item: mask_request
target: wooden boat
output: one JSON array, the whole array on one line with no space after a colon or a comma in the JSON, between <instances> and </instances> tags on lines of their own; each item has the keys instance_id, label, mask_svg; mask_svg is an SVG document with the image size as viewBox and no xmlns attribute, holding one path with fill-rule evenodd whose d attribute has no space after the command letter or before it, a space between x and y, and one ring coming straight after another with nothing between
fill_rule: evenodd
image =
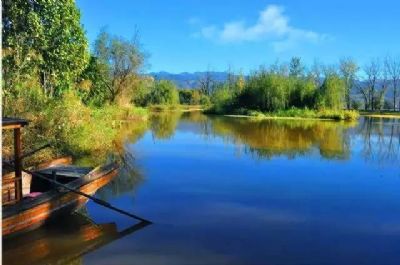
<instances>
[{"instance_id":1,"label":"wooden boat","mask_svg":"<svg viewBox=\"0 0 400 265\"><path fill-rule=\"evenodd\" d=\"M53 184L45 179L22 173L20 129L27 124L27 121L21 119L3 118L2 129L14 129L14 148L15 152L14 167L14 172L11 178L3 178L2 196L3 200L2 227L3 238L9 236L37 228L52 219L73 212L81 207L87 202L88 198L73 192L65 188ZM61 159L41 166L38 170L34 171L35 174L39 173L42 177L62 183L68 188L92 195L100 188L108 183L117 175L118 165L113 163L95 168L70 166L70 159ZM31 179L31 181L23 181L23 178Z\"/></svg>"},{"instance_id":2,"label":"wooden boat","mask_svg":"<svg viewBox=\"0 0 400 265\"><path fill-rule=\"evenodd\" d=\"M85 254L89 253L125 236L129 235L149 225L142 222L128 227L119 231L115 222L97 224L88 217L80 214L73 214L67 219L49 223L44 227L7 239L3 241L3 260L4 264L12 265L25 264L35 265L50 264L81 264L81 256Z\"/></svg>"}]
</instances>

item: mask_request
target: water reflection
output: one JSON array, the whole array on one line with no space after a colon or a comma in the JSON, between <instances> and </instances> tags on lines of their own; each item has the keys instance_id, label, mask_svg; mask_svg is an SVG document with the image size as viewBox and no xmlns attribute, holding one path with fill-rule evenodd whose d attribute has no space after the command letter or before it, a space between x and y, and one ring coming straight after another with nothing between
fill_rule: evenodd
<instances>
[{"instance_id":1,"label":"water reflection","mask_svg":"<svg viewBox=\"0 0 400 265\"><path fill-rule=\"evenodd\" d=\"M83 213L71 215L68 219L60 219L49 223L45 226L39 229L3 241L3 264L11 265L18 264L43 265L60 264L70 265L75 264L84 264L81 257L83 255L93 251L114 241L120 239L141 229L148 225L144 223L130 225L129 227L119 231L115 222L97 224Z\"/></svg>"},{"instance_id":2,"label":"water reflection","mask_svg":"<svg viewBox=\"0 0 400 265\"><path fill-rule=\"evenodd\" d=\"M145 179L141 170L135 162L135 155L127 149L127 144L136 142L138 139L142 138L148 128L147 122L143 121L123 122L118 124L118 133L113 141L113 150L103 150L102 152L87 156L82 158L77 161L77 164L84 165L88 165L92 166L113 161L117 161L120 166L118 176L109 183L106 188L99 189L95 194L103 200L107 200L115 196L134 191L143 181Z\"/></svg>"},{"instance_id":3,"label":"water reflection","mask_svg":"<svg viewBox=\"0 0 400 265\"><path fill-rule=\"evenodd\" d=\"M144 150L145 155L138 156L138 163L146 169L146 182L141 186L137 206L143 214L155 221L157 225L146 231L145 240L140 241L141 251L131 252L131 258L153 264L345 264L383 264L399 264L399 207L400 195L399 162L395 159L399 154L399 120L361 119L356 123L321 121L267 120L262 121L216 116L205 116L198 113L186 113L181 116L177 125L167 126L164 119L161 124L167 128L175 127L169 138L158 141L150 131L134 145L135 150ZM157 116L152 122L157 123Z\"/></svg>"},{"instance_id":4,"label":"water reflection","mask_svg":"<svg viewBox=\"0 0 400 265\"><path fill-rule=\"evenodd\" d=\"M372 118L366 117L360 124L360 125L357 129L357 134L361 135L363 144L362 145L362 154L365 159L372 162L377 162L381 164L388 163L400 163L400 119L392 119Z\"/></svg>"},{"instance_id":5,"label":"water reflection","mask_svg":"<svg viewBox=\"0 0 400 265\"><path fill-rule=\"evenodd\" d=\"M172 112L153 115L144 126L127 125L128 134L122 134L116 143L122 167L120 177L96 194L115 205L150 219L156 223L139 236L120 238L114 226L103 219L115 220L124 224L126 220L89 203L89 211L100 225L81 220L79 225L68 219L70 226L57 224L57 229L45 228L25 237L18 243L4 243L5 264L55 264L105 264L266 264L344 264L351 259L354 264L377 264L384 259L389 264L399 264L399 203L400 186L398 174L400 151L400 120L363 118L356 123L321 121L268 120L258 121L246 119L204 115L199 112L181 113ZM111 240L115 242L101 251L84 254L105 244ZM16 255L24 258L12 260ZM133 136L129 139L129 129ZM235 151L242 155L237 157Z\"/></svg>"},{"instance_id":6,"label":"water reflection","mask_svg":"<svg viewBox=\"0 0 400 265\"><path fill-rule=\"evenodd\" d=\"M396 163L400 161L400 119L392 119L361 118L359 122L342 122L307 120L256 120L218 116L206 116L197 111L188 113L165 113L152 116L150 128L155 139L170 139L177 131L189 132L198 134L207 139L218 137L223 139L228 144L233 144L237 146L239 152L251 154L260 159L268 159L278 156L285 156L289 158L310 155L316 152L325 159L335 159L348 160L352 149L356 145L361 145L364 159L379 163Z\"/></svg>"},{"instance_id":7,"label":"water reflection","mask_svg":"<svg viewBox=\"0 0 400 265\"><path fill-rule=\"evenodd\" d=\"M84 166L90 166L102 164L111 161L116 161L120 162L125 165L126 159L131 159L127 155L126 148L126 144L135 142L139 139L143 137L148 128L148 123L144 120L138 121L115 121L114 128L115 134L112 141L112 148L105 148L78 158L76 159L75 163ZM102 138L97 140L102 141Z\"/></svg>"},{"instance_id":8,"label":"water reflection","mask_svg":"<svg viewBox=\"0 0 400 265\"><path fill-rule=\"evenodd\" d=\"M230 119L217 117L212 119L212 128L213 132L238 145L243 144L246 146L245 150L262 158L270 158L277 156L284 155L290 158L309 153L315 148L318 150L322 157L333 159L334 158L346 159L349 155L349 140L347 136L347 130L355 124L329 122L325 121L269 120L259 121L253 121L246 119Z\"/></svg>"},{"instance_id":9,"label":"water reflection","mask_svg":"<svg viewBox=\"0 0 400 265\"><path fill-rule=\"evenodd\" d=\"M153 134L154 138L159 139L167 139L171 138L174 134L179 121L181 116L182 116L182 112L161 112L159 113L155 113L151 115L150 120L150 127Z\"/></svg>"},{"instance_id":10,"label":"water reflection","mask_svg":"<svg viewBox=\"0 0 400 265\"><path fill-rule=\"evenodd\" d=\"M126 150L119 158L120 162L120 167L119 171L118 176L109 183L106 188L102 188L95 193L98 197L104 200L108 200L116 196L121 195L125 193L134 193L139 186L145 179L145 177L141 169L135 162L135 158L132 152Z\"/></svg>"}]
</instances>

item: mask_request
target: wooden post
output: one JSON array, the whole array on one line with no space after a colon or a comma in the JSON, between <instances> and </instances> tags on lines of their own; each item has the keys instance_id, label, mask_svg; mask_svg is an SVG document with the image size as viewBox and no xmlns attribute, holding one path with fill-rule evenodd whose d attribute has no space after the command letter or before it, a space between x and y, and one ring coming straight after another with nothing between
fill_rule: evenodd
<instances>
[{"instance_id":1,"label":"wooden post","mask_svg":"<svg viewBox=\"0 0 400 265\"><path fill-rule=\"evenodd\" d=\"M21 129L19 128L15 128L14 131L14 151L15 179L15 197L16 201L17 201L21 200L23 196L22 189L22 173L21 148Z\"/></svg>"}]
</instances>

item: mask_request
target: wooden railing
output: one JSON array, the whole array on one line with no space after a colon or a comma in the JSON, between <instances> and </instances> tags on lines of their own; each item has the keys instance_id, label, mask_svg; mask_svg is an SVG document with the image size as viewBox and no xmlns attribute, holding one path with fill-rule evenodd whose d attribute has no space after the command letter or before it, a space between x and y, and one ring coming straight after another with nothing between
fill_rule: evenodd
<instances>
[{"instance_id":1,"label":"wooden railing","mask_svg":"<svg viewBox=\"0 0 400 265\"><path fill-rule=\"evenodd\" d=\"M5 178L3 176L2 183L2 205L6 205L13 204L19 201L19 198L16 198L16 190L20 189L19 188L17 184L22 183L22 177L16 178L17 177Z\"/></svg>"}]
</instances>

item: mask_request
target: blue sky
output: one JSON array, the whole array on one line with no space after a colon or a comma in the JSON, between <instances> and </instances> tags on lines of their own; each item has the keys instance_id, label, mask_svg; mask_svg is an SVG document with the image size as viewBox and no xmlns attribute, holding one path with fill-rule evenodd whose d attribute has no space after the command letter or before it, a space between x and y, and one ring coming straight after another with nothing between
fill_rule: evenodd
<instances>
[{"instance_id":1,"label":"blue sky","mask_svg":"<svg viewBox=\"0 0 400 265\"><path fill-rule=\"evenodd\" d=\"M182 0L164 1L148 0L144 1L120 0L78 0L77 4L81 11L83 24L91 44L102 27L106 26L111 33L131 38L136 26L139 30L143 47L150 55L146 71L167 71L175 73L201 71L208 69L219 71L227 70L229 64L234 70L246 73L262 64L271 64L277 60L286 61L293 56L299 56L310 65L315 59L328 64L336 63L341 57L353 57L362 65L372 58L388 55L400 55L400 1L392 0L368 1L346 0L309 0L305 1L291 0L272 1L206 0L186 1Z\"/></svg>"}]
</instances>

